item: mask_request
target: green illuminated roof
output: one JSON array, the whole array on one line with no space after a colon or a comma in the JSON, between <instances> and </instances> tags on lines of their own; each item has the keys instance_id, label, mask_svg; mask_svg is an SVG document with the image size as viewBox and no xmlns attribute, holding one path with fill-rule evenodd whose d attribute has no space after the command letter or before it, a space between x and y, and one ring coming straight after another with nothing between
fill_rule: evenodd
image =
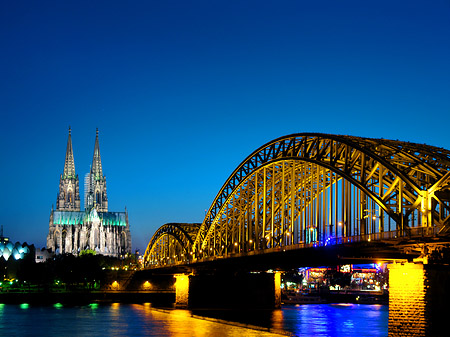
<instances>
[{"instance_id":1,"label":"green illuminated roof","mask_svg":"<svg viewBox=\"0 0 450 337\"><path fill-rule=\"evenodd\" d=\"M103 221L103 225L126 226L126 213L124 212L101 212L100 211L99 216Z\"/></svg>"},{"instance_id":2,"label":"green illuminated roof","mask_svg":"<svg viewBox=\"0 0 450 337\"><path fill-rule=\"evenodd\" d=\"M67 225L74 225L83 224L83 221L85 216L85 212L77 211L54 211L53 214L53 222L54 224Z\"/></svg>"},{"instance_id":3,"label":"green illuminated roof","mask_svg":"<svg viewBox=\"0 0 450 337\"><path fill-rule=\"evenodd\" d=\"M90 213L78 211L53 211L53 224L68 225L77 225L90 222ZM102 222L102 225L107 226L107 225L114 226L126 226L126 212L98 212L98 216Z\"/></svg>"}]
</instances>

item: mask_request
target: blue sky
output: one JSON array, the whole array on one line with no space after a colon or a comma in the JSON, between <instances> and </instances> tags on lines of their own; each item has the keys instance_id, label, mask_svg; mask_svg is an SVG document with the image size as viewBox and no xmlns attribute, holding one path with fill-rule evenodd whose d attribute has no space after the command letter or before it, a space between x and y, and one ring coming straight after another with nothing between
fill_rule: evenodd
<instances>
[{"instance_id":1,"label":"blue sky","mask_svg":"<svg viewBox=\"0 0 450 337\"><path fill-rule=\"evenodd\" d=\"M120 211L128 207L134 248L144 249L156 229L167 222L200 222L223 183L239 163L256 148L277 137L297 132L318 132L403 140L450 148L450 3L446 1L219 1L4 1L0 3L0 184L0 223L11 240L45 246L50 210L56 199L60 175L63 169L68 127L71 126L76 170L82 182L92 160L96 128L99 128L103 171L106 176L110 211Z\"/></svg>"}]
</instances>

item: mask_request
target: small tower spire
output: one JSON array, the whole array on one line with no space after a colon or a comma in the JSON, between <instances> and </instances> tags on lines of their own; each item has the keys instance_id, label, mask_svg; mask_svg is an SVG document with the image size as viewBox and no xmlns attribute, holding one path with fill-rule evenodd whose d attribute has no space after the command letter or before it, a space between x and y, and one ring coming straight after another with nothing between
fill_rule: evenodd
<instances>
[{"instance_id":1,"label":"small tower spire","mask_svg":"<svg viewBox=\"0 0 450 337\"><path fill-rule=\"evenodd\" d=\"M65 160L64 169L63 173L60 177L60 183L59 192L57 196L56 210L61 211L79 211L80 206L79 193L78 177L75 172L74 158L73 153L71 135L71 129L69 125L69 132Z\"/></svg>"},{"instance_id":2,"label":"small tower spire","mask_svg":"<svg viewBox=\"0 0 450 337\"><path fill-rule=\"evenodd\" d=\"M94 151L92 164L89 176L91 189L88 193L92 195L92 204L88 202L88 207L95 206L98 212L108 212L108 206L106 186L106 179L103 175L99 145L98 128L96 130L96 135Z\"/></svg>"},{"instance_id":3,"label":"small tower spire","mask_svg":"<svg viewBox=\"0 0 450 337\"><path fill-rule=\"evenodd\" d=\"M96 135L94 151L92 164L91 169L91 173L93 176L94 180L102 180L103 176L101 160L98 135L99 135L98 128L96 130Z\"/></svg>"},{"instance_id":4,"label":"small tower spire","mask_svg":"<svg viewBox=\"0 0 450 337\"><path fill-rule=\"evenodd\" d=\"M67 145L66 152L64 170L63 174L63 178L75 178L75 169L73 151L72 146L71 133L71 129L69 125L69 132Z\"/></svg>"}]
</instances>

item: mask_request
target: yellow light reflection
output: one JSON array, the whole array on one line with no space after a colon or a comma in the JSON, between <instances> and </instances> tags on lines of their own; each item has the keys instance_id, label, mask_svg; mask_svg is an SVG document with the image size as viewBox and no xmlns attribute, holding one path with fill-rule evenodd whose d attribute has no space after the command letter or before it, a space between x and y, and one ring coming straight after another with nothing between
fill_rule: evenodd
<instances>
[{"instance_id":1,"label":"yellow light reflection","mask_svg":"<svg viewBox=\"0 0 450 337\"><path fill-rule=\"evenodd\" d=\"M279 330L282 331L284 327L283 321L284 323L283 311L280 309L277 310L274 310L272 313L272 319L273 329Z\"/></svg>"}]
</instances>

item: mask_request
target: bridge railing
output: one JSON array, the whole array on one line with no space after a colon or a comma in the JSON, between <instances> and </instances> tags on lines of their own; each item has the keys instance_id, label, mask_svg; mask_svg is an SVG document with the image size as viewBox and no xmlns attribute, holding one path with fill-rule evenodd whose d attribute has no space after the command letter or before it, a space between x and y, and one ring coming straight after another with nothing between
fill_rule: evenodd
<instances>
[{"instance_id":1,"label":"bridge railing","mask_svg":"<svg viewBox=\"0 0 450 337\"><path fill-rule=\"evenodd\" d=\"M431 227L415 227L410 229L410 235L411 237L428 236L435 236L438 234L441 227L435 226Z\"/></svg>"}]
</instances>

